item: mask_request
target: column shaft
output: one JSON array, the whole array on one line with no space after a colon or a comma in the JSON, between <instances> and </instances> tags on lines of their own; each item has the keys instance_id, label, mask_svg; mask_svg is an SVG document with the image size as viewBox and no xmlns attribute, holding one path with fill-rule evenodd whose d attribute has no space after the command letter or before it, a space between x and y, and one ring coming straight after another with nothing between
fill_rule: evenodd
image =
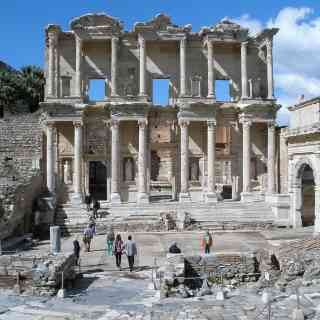
<instances>
[{"instance_id":1,"label":"column shaft","mask_svg":"<svg viewBox=\"0 0 320 320\"><path fill-rule=\"evenodd\" d=\"M56 50L57 36L55 32L52 32L48 34L49 49L48 47L48 84L47 93L49 97L55 96L55 84L54 86L55 80L55 54Z\"/></svg>"},{"instance_id":2,"label":"column shaft","mask_svg":"<svg viewBox=\"0 0 320 320\"><path fill-rule=\"evenodd\" d=\"M250 178L251 173L250 170L251 170L250 166L251 162L251 150L250 131L251 123L248 121L244 121L243 124L243 193L247 193L251 192L251 176Z\"/></svg>"},{"instance_id":3,"label":"column shaft","mask_svg":"<svg viewBox=\"0 0 320 320\"><path fill-rule=\"evenodd\" d=\"M247 42L242 42L241 45L241 72L242 90L242 99L248 98L248 88L247 69Z\"/></svg>"},{"instance_id":4,"label":"column shaft","mask_svg":"<svg viewBox=\"0 0 320 320\"><path fill-rule=\"evenodd\" d=\"M111 124L111 202L115 202L117 203L121 202L120 199L119 178L119 173L120 163L119 165L120 157L120 146L119 121L112 121Z\"/></svg>"},{"instance_id":5,"label":"column shaft","mask_svg":"<svg viewBox=\"0 0 320 320\"><path fill-rule=\"evenodd\" d=\"M138 122L139 126L139 147L138 168L138 173L139 177L138 184L139 182L138 189L139 187L138 192L139 192L138 197L138 202L141 203L149 202L149 200L146 181L147 181L147 150L146 146L147 128L147 122L148 121L144 120Z\"/></svg>"},{"instance_id":6,"label":"column shaft","mask_svg":"<svg viewBox=\"0 0 320 320\"><path fill-rule=\"evenodd\" d=\"M118 56L117 57L118 49L118 43L119 39L116 37L112 37L111 44L111 96L116 96L118 95L117 90L117 82Z\"/></svg>"},{"instance_id":7,"label":"column shaft","mask_svg":"<svg viewBox=\"0 0 320 320\"><path fill-rule=\"evenodd\" d=\"M267 72L268 90L268 99L274 99L274 89L273 70L273 43L272 39L269 39L267 43Z\"/></svg>"},{"instance_id":8,"label":"column shaft","mask_svg":"<svg viewBox=\"0 0 320 320\"><path fill-rule=\"evenodd\" d=\"M189 182L188 184L189 178L189 139L188 128L189 122L185 121L180 121L181 140L180 144L181 154L181 180L180 201L182 202L187 199L189 200L190 199L189 190Z\"/></svg>"},{"instance_id":9,"label":"column shaft","mask_svg":"<svg viewBox=\"0 0 320 320\"><path fill-rule=\"evenodd\" d=\"M182 39L181 41L180 39L180 96L185 96L186 94L186 51L187 41L186 39Z\"/></svg>"},{"instance_id":10,"label":"column shaft","mask_svg":"<svg viewBox=\"0 0 320 320\"><path fill-rule=\"evenodd\" d=\"M139 45L140 49L139 51L140 75L140 84L139 95L142 96L146 96L146 42L144 38L143 37L139 37Z\"/></svg>"},{"instance_id":11,"label":"column shaft","mask_svg":"<svg viewBox=\"0 0 320 320\"><path fill-rule=\"evenodd\" d=\"M54 129L52 124L47 124L46 130L47 138L46 153L47 159L47 188L50 193L54 193L55 192L54 183L54 152L53 137L53 133Z\"/></svg>"},{"instance_id":12,"label":"column shaft","mask_svg":"<svg viewBox=\"0 0 320 320\"><path fill-rule=\"evenodd\" d=\"M81 183L82 178L81 171L82 148L82 123L80 122L74 122L74 192L76 196L81 198L81 190L82 192Z\"/></svg>"},{"instance_id":13,"label":"column shaft","mask_svg":"<svg viewBox=\"0 0 320 320\"><path fill-rule=\"evenodd\" d=\"M275 127L274 123L268 125L268 168L267 166L268 174L267 172L268 178L268 193L271 194L275 193Z\"/></svg>"},{"instance_id":14,"label":"column shaft","mask_svg":"<svg viewBox=\"0 0 320 320\"><path fill-rule=\"evenodd\" d=\"M213 47L213 43L212 41L208 41L207 45L208 49L208 58L207 56L208 62L208 98L215 98L215 81L214 66L214 62L213 53L214 55Z\"/></svg>"},{"instance_id":15,"label":"column shaft","mask_svg":"<svg viewBox=\"0 0 320 320\"><path fill-rule=\"evenodd\" d=\"M208 121L207 134L207 138L208 142L207 149L208 156L207 161L207 171L208 175L207 186L207 192L206 201L209 202L216 202L217 200L215 188L215 166L216 152L215 148L216 138L216 125L215 121Z\"/></svg>"},{"instance_id":16,"label":"column shaft","mask_svg":"<svg viewBox=\"0 0 320 320\"><path fill-rule=\"evenodd\" d=\"M83 42L80 38L76 36L76 67L75 86L75 94L77 97L81 97L82 95L82 50Z\"/></svg>"}]
</instances>

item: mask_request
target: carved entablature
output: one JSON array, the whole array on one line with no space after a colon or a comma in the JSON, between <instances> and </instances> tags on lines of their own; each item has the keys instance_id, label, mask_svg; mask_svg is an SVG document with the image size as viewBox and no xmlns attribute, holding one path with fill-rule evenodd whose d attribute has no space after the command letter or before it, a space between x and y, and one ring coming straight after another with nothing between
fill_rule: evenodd
<instances>
[{"instance_id":1,"label":"carved entablature","mask_svg":"<svg viewBox=\"0 0 320 320\"><path fill-rule=\"evenodd\" d=\"M140 103L138 104L134 104L130 105L126 104L122 105L121 104L115 105L110 105L111 116L113 119L126 120L142 120L146 119L148 114L149 108L147 104L144 104Z\"/></svg>"},{"instance_id":2,"label":"carved entablature","mask_svg":"<svg viewBox=\"0 0 320 320\"><path fill-rule=\"evenodd\" d=\"M164 36L169 38L174 35L178 36L179 35L183 35L187 34L191 32L192 26L189 24L185 26L179 26L172 23L170 16L161 13L157 15L151 20L147 22L139 22L135 23L133 30L134 32L142 34L148 33L150 34L155 33L160 36Z\"/></svg>"},{"instance_id":3,"label":"carved entablature","mask_svg":"<svg viewBox=\"0 0 320 320\"><path fill-rule=\"evenodd\" d=\"M200 36L207 36L207 38L211 40L236 41L243 41L247 40L248 36L248 29L242 27L238 24L235 23L231 21L226 18L222 20L217 24L211 27L203 27L200 32Z\"/></svg>"},{"instance_id":4,"label":"carved entablature","mask_svg":"<svg viewBox=\"0 0 320 320\"><path fill-rule=\"evenodd\" d=\"M107 15L103 13L99 14L89 14L78 17L73 19L70 23L70 28L77 34L82 38L87 38L100 39L109 38L113 35L120 35L123 30L123 23L117 19L113 17Z\"/></svg>"}]
</instances>

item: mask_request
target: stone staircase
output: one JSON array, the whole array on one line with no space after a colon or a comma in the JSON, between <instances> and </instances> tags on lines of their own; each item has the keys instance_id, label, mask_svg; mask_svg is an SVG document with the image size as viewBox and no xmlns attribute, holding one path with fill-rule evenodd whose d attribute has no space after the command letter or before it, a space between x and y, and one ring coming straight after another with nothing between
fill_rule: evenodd
<instances>
[{"instance_id":1,"label":"stone staircase","mask_svg":"<svg viewBox=\"0 0 320 320\"><path fill-rule=\"evenodd\" d=\"M141 205L135 204L116 204L102 203L99 212L100 216L97 220L97 233L106 233L111 224L115 230L124 231L159 231L161 227L160 215L164 213L175 213L179 211L183 211L189 213L194 223L193 228L203 230L236 230L240 229L251 230L267 229L273 226L274 218L270 206L263 201L256 201L248 203L244 203L236 201L223 201L216 204L196 203L192 202L188 203L180 203L173 201L160 202ZM61 227L64 234L82 233L89 220L89 216L87 211L85 205L77 205L67 202L57 208L55 223Z\"/></svg>"}]
</instances>

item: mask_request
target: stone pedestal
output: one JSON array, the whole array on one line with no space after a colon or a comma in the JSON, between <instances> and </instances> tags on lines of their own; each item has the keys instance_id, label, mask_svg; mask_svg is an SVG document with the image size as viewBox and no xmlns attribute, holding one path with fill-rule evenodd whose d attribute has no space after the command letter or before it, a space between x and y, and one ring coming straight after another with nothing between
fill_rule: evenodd
<instances>
[{"instance_id":1,"label":"stone pedestal","mask_svg":"<svg viewBox=\"0 0 320 320\"><path fill-rule=\"evenodd\" d=\"M58 226L51 226L50 229L50 244L51 252L54 254L59 253L61 250L61 236L60 227Z\"/></svg>"}]
</instances>

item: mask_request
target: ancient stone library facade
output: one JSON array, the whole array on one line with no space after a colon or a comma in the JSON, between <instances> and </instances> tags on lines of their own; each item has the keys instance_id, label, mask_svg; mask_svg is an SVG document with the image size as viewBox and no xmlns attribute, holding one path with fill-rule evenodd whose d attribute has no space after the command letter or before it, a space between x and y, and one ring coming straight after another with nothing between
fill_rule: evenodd
<instances>
[{"instance_id":1,"label":"ancient stone library facade","mask_svg":"<svg viewBox=\"0 0 320 320\"><path fill-rule=\"evenodd\" d=\"M46 126L46 177L48 190L55 192L58 183L63 182L73 192L72 199L79 199L89 192L100 200L108 200L113 203L128 202L145 203L157 195L164 194L181 202L190 201L216 202L218 193L227 198L251 199L256 191L272 194L276 192L275 165L275 120L277 109L273 92L273 59L272 54L273 38L278 29L266 29L254 38L250 36L247 29L227 20L223 20L215 26L203 28L199 31L193 31L190 25L176 26L167 15L161 14L148 22L136 23L131 31L124 31L122 23L115 18L102 14L89 14L73 19L70 24L71 31L62 31L58 25L49 25L46 30L46 56L47 74L46 99L43 105L43 122ZM165 106L154 104L155 81L167 79L168 101ZM104 97L99 101L90 100L90 85L96 80L103 80L105 88ZM216 96L216 86L227 80L229 93L228 101L220 101Z\"/></svg>"}]
</instances>

